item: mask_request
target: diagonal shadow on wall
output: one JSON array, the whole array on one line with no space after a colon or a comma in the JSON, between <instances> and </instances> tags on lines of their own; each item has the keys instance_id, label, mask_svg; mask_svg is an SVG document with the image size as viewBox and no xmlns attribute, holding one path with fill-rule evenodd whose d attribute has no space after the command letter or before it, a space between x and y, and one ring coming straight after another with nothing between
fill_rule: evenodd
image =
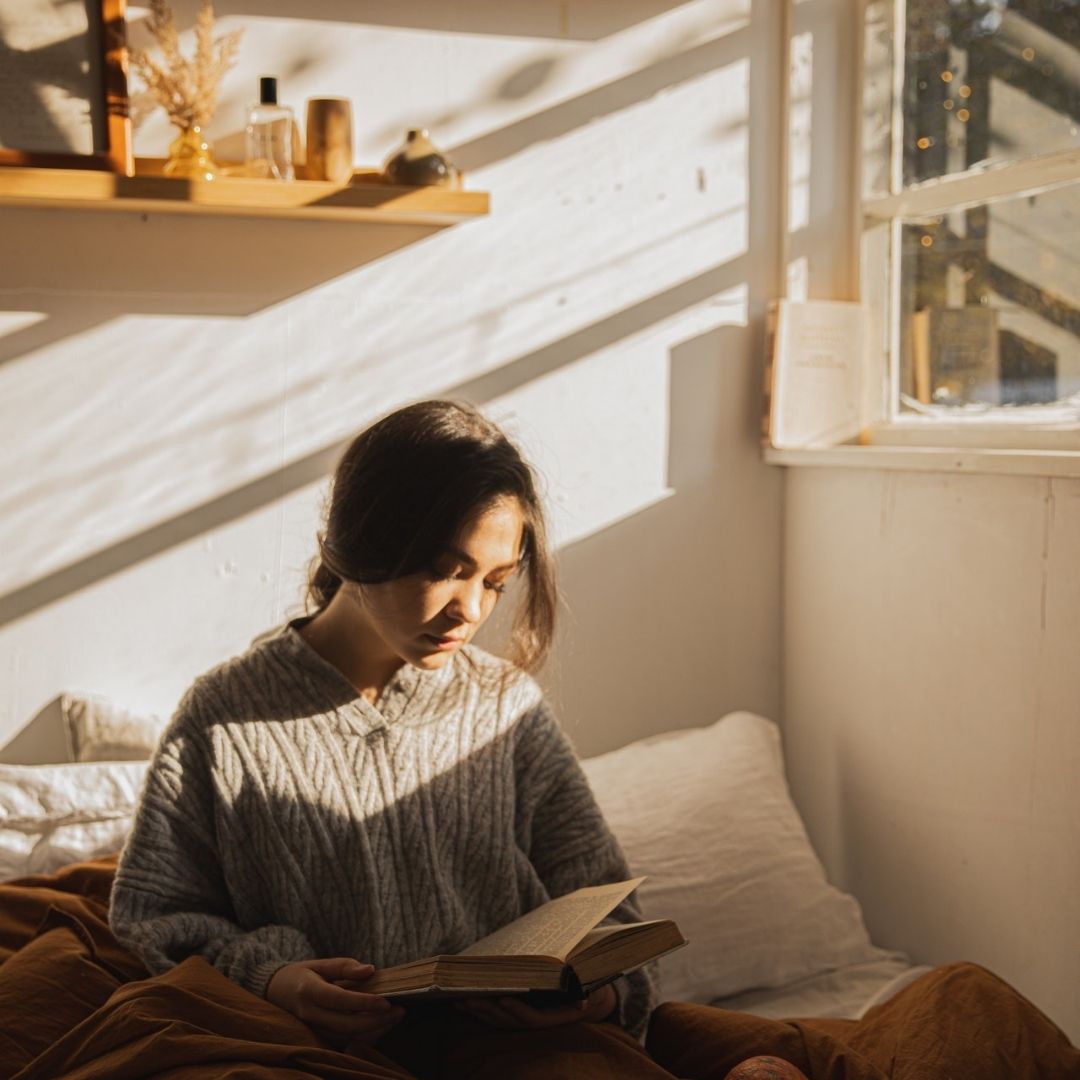
<instances>
[{"instance_id":1,"label":"diagonal shadow on wall","mask_svg":"<svg viewBox=\"0 0 1080 1080\"><path fill-rule=\"evenodd\" d=\"M19 588L0 598L0 625L4 625L161 552L261 508L326 477L348 442L336 441L274 472L244 485ZM743 260L738 259L673 287L538 350L512 360L495 371L455 386L430 391L435 396L457 397L481 404L577 359L627 337L738 284L745 279Z\"/></svg>"}]
</instances>

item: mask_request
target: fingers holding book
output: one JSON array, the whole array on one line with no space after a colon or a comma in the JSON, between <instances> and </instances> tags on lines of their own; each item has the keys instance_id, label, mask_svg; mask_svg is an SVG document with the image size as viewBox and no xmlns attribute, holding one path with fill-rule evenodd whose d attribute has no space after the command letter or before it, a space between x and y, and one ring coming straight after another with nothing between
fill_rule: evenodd
<instances>
[{"instance_id":1,"label":"fingers holding book","mask_svg":"<svg viewBox=\"0 0 1080 1080\"><path fill-rule=\"evenodd\" d=\"M266 999L292 1013L311 1027L373 1043L397 1024L405 1014L404 1009L391 1003L383 996L346 988L338 983L345 980L364 980L374 972L373 966L345 957L295 962L284 965L272 977L266 989Z\"/></svg>"}]
</instances>

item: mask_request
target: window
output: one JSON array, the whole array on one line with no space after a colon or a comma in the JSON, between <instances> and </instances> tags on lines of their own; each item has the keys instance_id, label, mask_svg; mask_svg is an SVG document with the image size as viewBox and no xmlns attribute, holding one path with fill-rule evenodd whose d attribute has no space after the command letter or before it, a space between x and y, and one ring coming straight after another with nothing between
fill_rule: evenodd
<instances>
[{"instance_id":1,"label":"window","mask_svg":"<svg viewBox=\"0 0 1080 1080\"><path fill-rule=\"evenodd\" d=\"M861 293L872 311L874 343L868 405L874 443L1080 449L1080 0L869 0L864 9L863 106L859 141L862 161Z\"/></svg>"}]
</instances>

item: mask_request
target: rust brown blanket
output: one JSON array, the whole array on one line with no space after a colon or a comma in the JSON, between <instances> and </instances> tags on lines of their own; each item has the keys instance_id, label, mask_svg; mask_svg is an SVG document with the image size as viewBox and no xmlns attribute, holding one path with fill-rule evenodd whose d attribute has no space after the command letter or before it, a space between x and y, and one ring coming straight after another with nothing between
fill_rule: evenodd
<instances>
[{"instance_id":1,"label":"rust brown blanket","mask_svg":"<svg viewBox=\"0 0 1080 1080\"><path fill-rule=\"evenodd\" d=\"M655 1011L646 1044L651 1054L678 1076L721 1080L732 1066L756 1054L768 1053L793 1063L814 1080L1080 1080L1080 1053L1045 1015L1006 983L979 965L963 963L937 967L859 1020L805 1020L777 1021L686 1003L666 1003Z\"/></svg>"},{"instance_id":2,"label":"rust brown blanket","mask_svg":"<svg viewBox=\"0 0 1080 1080\"><path fill-rule=\"evenodd\" d=\"M107 906L115 859L76 864L53 875L0 883L0 1078L94 1080L154 1077L188 1080L320 1077L368 1080L407 1080L411 1076L505 1080L613 1080L617 1077L688 1077L720 1080L735 1063L757 1054L771 1054L792 1060L813 1080L943 1080L1080 1079L1080 1054L1040 1012L992 974L970 964L937 969L860 1021L772 1021L696 1005L668 1004L656 1011L647 1044L653 1060L613 1025L580 1025L540 1032L495 1032L457 1016L413 1016L376 1049L358 1047L352 1054L336 1048L294 1017L233 984L200 958L191 958L163 976L149 978L137 960L117 944L107 928Z\"/></svg>"}]
</instances>

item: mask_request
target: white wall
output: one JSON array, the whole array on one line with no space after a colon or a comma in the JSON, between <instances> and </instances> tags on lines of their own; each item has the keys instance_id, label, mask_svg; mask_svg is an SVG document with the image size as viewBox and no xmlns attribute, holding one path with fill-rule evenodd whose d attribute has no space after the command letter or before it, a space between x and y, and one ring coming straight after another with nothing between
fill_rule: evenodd
<instances>
[{"instance_id":1,"label":"white wall","mask_svg":"<svg viewBox=\"0 0 1080 1080\"><path fill-rule=\"evenodd\" d=\"M1016 476L981 476L797 467L786 469L783 559L783 720L788 772L794 796L832 881L859 897L874 941L905 950L920 964L973 960L1002 975L1080 1042L1080 797L1075 781L1080 772L1080 575L1080 482ZM845 64L847 16L834 0L805 0L795 6L796 56L812 58L793 73L790 236L793 290L824 298L851 296L851 266L843 257L853 225L848 118L858 97Z\"/></svg>"},{"instance_id":2,"label":"white wall","mask_svg":"<svg viewBox=\"0 0 1080 1080\"><path fill-rule=\"evenodd\" d=\"M355 102L358 164L378 165L411 126L426 126L492 200L491 217L446 229L0 209L0 431L4 431L0 503L0 739L29 754L26 724L65 689L100 693L129 708L167 714L190 679L297 609L328 471L349 434L398 403L430 395L478 400L521 439L548 486L569 612L547 680L580 750L594 753L655 730L706 722L737 706L778 713L780 476L756 454L759 318L775 278L776 10L748 0L502 5L483 0L447 5L406 0L363 4L318 0L299 6L219 0L220 30L244 27L240 66L229 75L210 135L223 155L239 153L242 109L263 73L278 73L283 101L341 93ZM158 113L138 131L136 153L162 154L170 133ZM175 4L182 25L190 28L195 2Z\"/></svg>"},{"instance_id":3,"label":"white wall","mask_svg":"<svg viewBox=\"0 0 1080 1080\"><path fill-rule=\"evenodd\" d=\"M789 776L815 843L835 881L859 895L874 939L930 964L965 959L981 963L1011 982L1078 1041L1080 1032L1080 793L1075 782L1080 773L1080 575L1080 481L1060 479L800 468L788 470L785 533L785 731Z\"/></svg>"}]
</instances>

